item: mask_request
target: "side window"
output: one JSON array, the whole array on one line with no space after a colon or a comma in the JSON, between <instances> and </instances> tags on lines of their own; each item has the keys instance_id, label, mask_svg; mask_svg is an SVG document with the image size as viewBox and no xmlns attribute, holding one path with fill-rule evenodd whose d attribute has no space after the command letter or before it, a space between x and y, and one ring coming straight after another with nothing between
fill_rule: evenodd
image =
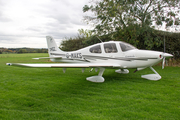
<instances>
[{"instance_id":1,"label":"side window","mask_svg":"<svg viewBox=\"0 0 180 120\"><path fill-rule=\"evenodd\" d=\"M115 43L107 43L105 44L104 45L104 49L106 53L117 53L117 48Z\"/></svg>"},{"instance_id":2,"label":"side window","mask_svg":"<svg viewBox=\"0 0 180 120\"><path fill-rule=\"evenodd\" d=\"M100 45L96 45L98 46L91 47L90 50L91 53L102 53Z\"/></svg>"}]
</instances>

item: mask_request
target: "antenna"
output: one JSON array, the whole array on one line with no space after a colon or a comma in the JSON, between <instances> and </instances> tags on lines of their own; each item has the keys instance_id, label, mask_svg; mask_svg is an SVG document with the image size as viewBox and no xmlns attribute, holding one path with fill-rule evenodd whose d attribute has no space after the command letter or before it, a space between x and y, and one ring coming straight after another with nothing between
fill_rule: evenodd
<instances>
[{"instance_id":1,"label":"antenna","mask_svg":"<svg viewBox=\"0 0 180 120\"><path fill-rule=\"evenodd\" d=\"M97 36L96 36L101 42L102 43L103 43L101 39Z\"/></svg>"},{"instance_id":2,"label":"antenna","mask_svg":"<svg viewBox=\"0 0 180 120\"><path fill-rule=\"evenodd\" d=\"M164 69L165 61L166 61L164 56L166 48L165 50L165 31L164 33L164 49L163 58L162 65L162 69Z\"/></svg>"},{"instance_id":3,"label":"antenna","mask_svg":"<svg viewBox=\"0 0 180 120\"><path fill-rule=\"evenodd\" d=\"M164 54L166 50L165 47L165 32L164 34Z\"/></svg>"}]
</instances>

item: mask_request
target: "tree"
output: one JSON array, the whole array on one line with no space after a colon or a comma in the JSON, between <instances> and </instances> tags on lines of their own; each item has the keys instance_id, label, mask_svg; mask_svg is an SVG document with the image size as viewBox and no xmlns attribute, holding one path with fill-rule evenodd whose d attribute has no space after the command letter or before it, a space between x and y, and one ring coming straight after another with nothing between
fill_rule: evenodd
<instances>
[{"instance_id":1,"label":"tree","mask_svg":"<svg viewBox=\"0 0 180 120\"><path fill-rule=\"evenodd\" d=\"M72 38L67 38L64 40L63 41L60 46L61 49L65 51L72 51L80 49L89 45L91 45L90 41L89 43L90 38L92 38L93 34L92 36L92 31L90 30L78 29L78 35L76 37Z\"/></svg>"},{"instance_id":2,"label":"tree","mask_svg":"<svg viewBox=\"0 0 180 120\"><path fill-rule=\"evenodd\" d=\"M27 50L25 49L21 49L17 52L20 53L27 53Z\"/></svg>"},{"instance_id":3,"label":"tree","mask_svg":"<svg viewBox=\"0 0 180 120\"><path fill-rule=\"evenodd\" d=\"M87 6L89 5L85 5L83 8L83 12L93 11L92 12L96 15L94 16L85 16L85 20L93 22L95 24L94 33L101 35L112 33L112 37L119 38L121 39L122 36L127 39L124 41L131 41L130 43L134 42L132 41L137 41L133 43L138 43L138 45L141 44L140 46L145 45L147 49L151 49L154 45L159 44L157 45L161 44L160 40L156 40L159 38L152 39L150 34L154 34L152 28L163 27L161 26L165 25L167 29L173 26L179 26L180 24L179 14L180 8L179 9L180 4L179 0L99 0L101 1L96 1L93 5Z\"/></svg>"},{"instance_id":4,"label":"tree","mask_svg":"<svg viewBox=\"0 0 180 120\"><path fill-rule=\"evenodd\" d=\"M85 37L83 36L78 35L77 37L72 38L68 38L64 40L63 41L60 46L60 50L61 49L64 51L72 51L80 49L86 46L85 45L83 42L85 39Z\"/></svg>"},{"instance_id":5,"label":"tree","mask_svg":"<svg viewBox=\"0 0 180 120\"><path fill-rule=\"evenodd\" d=\"M85 38L88 38L92 36L93 35L91 30L87 30L86 28L86 30L82 29L78 29L79 35Z\"/></svg>"}]
</instances>

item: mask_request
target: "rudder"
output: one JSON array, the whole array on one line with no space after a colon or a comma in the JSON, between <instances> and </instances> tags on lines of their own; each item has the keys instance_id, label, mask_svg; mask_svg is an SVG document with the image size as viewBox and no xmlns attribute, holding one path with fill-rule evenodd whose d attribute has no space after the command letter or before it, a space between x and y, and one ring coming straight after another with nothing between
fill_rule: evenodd
<instances>
[{"instance_id":1,"label":"rudder","mask_svg":"<svg viewBox=\"0 0 180 120\"><path fill-rule=\"evenodd\" d=\"M57 53L64 52L60 50L57 45L54 39L52 39L54 38L50 36L46 36L47 44L48 48L48 52L50 57L53 56L51 53Z\"/></svg>"}]
</instances>

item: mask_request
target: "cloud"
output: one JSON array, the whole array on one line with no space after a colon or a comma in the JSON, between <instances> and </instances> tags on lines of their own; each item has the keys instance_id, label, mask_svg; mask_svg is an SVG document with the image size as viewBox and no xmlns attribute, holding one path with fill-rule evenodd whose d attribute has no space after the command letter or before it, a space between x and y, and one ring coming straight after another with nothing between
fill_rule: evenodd
<instances>
[{"instance_id":1,"label":"cloud","mask_svg":"<svg viewBox=\"0 0 180 120\"><path fill-rule=\"evenodd\" d=\"M5 1L0 1L0 8L1 6L0 13L0 38L1 46L4 47L9 47L13 46L13 44L18 47L19 46L33 47L35 45L32 43L36 41L34 40L38 40L43 43L38 45L40 46L38 47L46 47L46 43L44 43L45 36L48 35L54 36L58 40L62 39L66 37L72 37L76 35L77 35L77 30L81 28L85 29L89 27L86 24L82 22L83 16L82 6L83 7L89 1L85 0L80 0L76 1L68 0L17 0L7 0ZM14 44L14 41L16 41L16 44ZM3 40L3 45L2 43Z\"/></svg>"},{"instance_id":2,"label":"cloud","mask_svg":"<svg viewBox=\"0 0 180 120\"><path fill-rule=\"evenodd\" d=\"M3 12L3 6L4 4L1 0L0 3L0 9L1 7L0 14L0 21L3 22L8 22L12 20L8 18L4 15L6 14L3 14L2 10Z\"/></svg>"},{"instance_id":3,"label":"cloud","mask_svg":"<svg viewBox=\"0 0 180 120\"><path fill-rule=\"evenodd\" d=\"M10 19L6 17L4 17L6 16L1 13L3 12L0 12L0 21L3 22L10 22L12 20Z\"/></svg>"}]
</instances>

